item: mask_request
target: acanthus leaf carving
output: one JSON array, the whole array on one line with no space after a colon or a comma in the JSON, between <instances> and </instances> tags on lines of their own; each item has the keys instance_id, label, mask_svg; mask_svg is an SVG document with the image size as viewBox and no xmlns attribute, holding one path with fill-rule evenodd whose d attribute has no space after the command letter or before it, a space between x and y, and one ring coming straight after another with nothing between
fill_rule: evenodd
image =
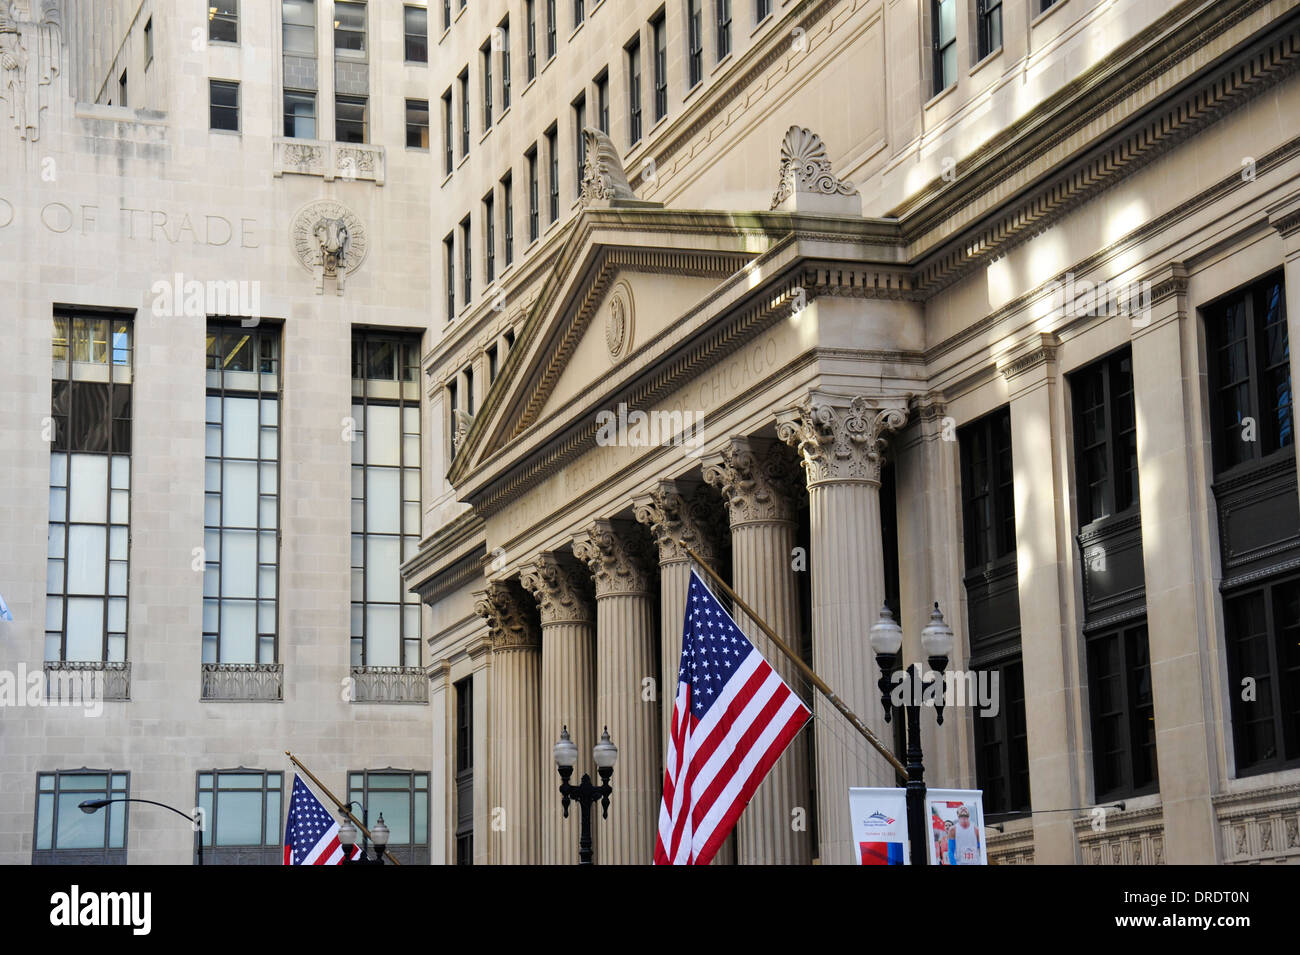
<instances>
[{"instance_id":1,"label":"acanthus leaf carving","mask_svg":"<svg viewBox=\"0 0 1300 955\"><path fill-rule=\"evenodd\" d=\"M725 540L725 512L716 506L714 500L699 490L688 496L676 482L663 479L647 493L634 501L634 515L637 521L648 526L659 549L659 561L663 564L688 560L687 546L706 561L714 562L718 555L718 543Z\"/></svg>"},{"instance_id":2,"label":"acanthus leaf carving","mask_svg":"<svg viewBox=\"0 0 1300 955\"><path fill-rule=\"evenodd\" d=\"M536 597L542 624L591 622L593 618L592 608L587 596L587 575L584 568L556 554L542 553L521 575L521 586Z\"/></svg>"},{"instance_id":3,"label":"acanthus leaf carving","mask_svg":"<svg viewBox=\"0 0 1300 955\"><path fill-rule=\"evenodd\" d=\"M797 405L778 416L777 429L780 440L798 449L808 486L835 481L859 481L878 485L890 433L901 429L907 422L907 407L890 404L884 406L865 395L854 396L847 400L813 393Z\"/></svg>"},{"instance_id":4,"label":"acanthus leaf carving","mask_svg":"<svg viewBox=\"0 0 1300 955\"><path fill-rule=\"evenodd\" d=\"M650 593L653 585L652 577L655 561L632 524L597 519L586 532L575 539L572 550L577 558L587 564L595 583L597 598L625 594L642 595Z\"/></svg>"},{"instance_id":5,"label":"acanthus leaf carving","mask_svg":"<svg viewBox=\"0 0 1300 955\"><path fill-rule=\"evenodd\" d=\"M720 490L727 505L731 527L748 523L793 520L796 495L800 493L797 474L787 452L778 443L757 439L736 437L717 455L703 461L704 481Z\"/></svg>"},{"instance_id":6,"label":"acanthus leaf carving","mask_svg":"<svg viewBox=\"0 0 1300 955\"><path fill-rule=\"evenodd\" d=\"M491 581L487 588L474 594L474 612L488 621L488 639L493 650L499 652L535 649L540 645L539 635L529 603L532 603L521 588L504 581Z\"/></svg>"}]
</instances>

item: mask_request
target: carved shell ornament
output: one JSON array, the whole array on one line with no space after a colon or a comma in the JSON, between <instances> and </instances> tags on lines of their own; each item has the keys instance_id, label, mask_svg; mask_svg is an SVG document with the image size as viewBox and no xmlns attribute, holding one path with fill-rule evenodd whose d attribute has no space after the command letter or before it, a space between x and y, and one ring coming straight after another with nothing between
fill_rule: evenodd
<instances>
[{"instance_id":1,"label":"carved shell ornament","mask_svg":"<svg viewBox=\"0 0 1300 955\"><path fill-rule=\"evenodd\" d=\"M795 192L809 192L827 195L854 196L858 190L849 182L843 181L834 175L824 142L819 135L804 127L791 126L784 137L781 148L780 182L772 202L773 210L779 206Z\"/></svg>"}]
</instances>

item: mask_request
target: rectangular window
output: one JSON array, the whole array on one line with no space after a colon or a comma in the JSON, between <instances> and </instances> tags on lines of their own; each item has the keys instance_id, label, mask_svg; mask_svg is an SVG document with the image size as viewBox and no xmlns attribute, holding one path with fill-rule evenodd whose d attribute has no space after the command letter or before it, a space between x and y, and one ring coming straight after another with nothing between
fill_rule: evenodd
<instances>
[{"instance_id":1,"label":"rectangular window","mask_svg":"<svg viewBox=\"0 0 1300 955\"><path fill-rule=\"evenodd\" d=\"M429 146L429 108L428 101L407 99L405 103L406 119L406 147L427 150Z\"/></svg>"},{"instance_id":2,"label":"rectangular window","mask_svg":"<svg viewBox=\"0 0 1300 955\"><path fill-rule=\"evenodd\" d=\"M956 0L931 0L933 67L934 78L933 93L936 95L957 81Z\"/></svg>"},{"instance_id":3,"label":"rectangular window","mask_svg":"<svg viewBox=\"0 0 1300 955\"><path fill-rule=\"evenodd\" d=\"M429 864L429 773L387 769L377 771L350 771L347 800L359 803L371 827L382 816L390 831L388 851L405 864Z\"/></svg>"},{"instance_id":4,"label":"rectangular window","mask_svg":"<svg viewBox=\"0 0 1300 955\"><path fill-rule=\"evenodd\" d=\"M687 0L688 71L689 85L691 89L702 81L702 70L703 66L702 55L702 0Z\"/></svg>"},{"instance_id":5,"label":"rectangular window","mask_svg":"<svg viewBox=\"0 0 1300 955\"><path fill-rule=\"evenodd\" d=\"M444 147L444 175L450 175L454 168L454 110L452 102L452 92L450 88L442 95Z\"/></svg>"},{"instance_id":6,"label":"rectangular window","mask_svg":"<svg viewBox=\"0 0 1300 955\"><path fill-rule=\"evenodd\" d=\"M118 105L122 107L129 107L128 82L128 75L127 71L123 71L120 75L118 82Z\"/></svg>"},{"instance_id":7,"label":"rectangular window","mask_svg":"<svg viewBox=\"0 0 1300 955\"><path fill-rule=\"evenodd\" d=\"M1008 813L1029 811L1030 805L1029 772L1023 667L1018 652L1014 658L993 665L971 668L981 670L997 676L999 693L1003 702L997 716L975 718L976 773L978 784L984 793L984 808L986 813Z\"/></svg>"},{"instance_id":8,"label":"rectangular window","mask_svg":"<svg viewBox=\"0 0 1300 955\"><path fill-rule=\"evenodd\" d=\"M202 659L204 663L272 664L278 662L278 593L280 350L280 329L265 324L252 328L211 320L207 332L204 579Z\"/></svg>"},{"instance_id":9,"label":"rectangular window","mask_svg":"<svg viewBox=\"0 0 1300 955\"><path fill-rule=\"evenodd\" d=\"M128 548L130 527L132 410L132 322L128 319L69 313L53 316L52 424L48 529L45 661L122 663L127 660Z\"/></svg>"},{"instance_id":10,"label":"rectangular window","mask_svg":"<svg viewBox=\"0 0 1300 955\"><path fill-rule=\"evenodd\" d=\"M654 118L657 123L666 116L668 109L668 91L667 68L666 33L664 14L660 12L651 22L654 55L653 68L653 79L655 95L654 104Z\"/></svg>"},{"instance_id":11,"label":"rectangular window","mask_svg":"<svg viewBox=\"0 0 1300 955\"><path fill-rule=\"evenodd\" d=\"M499 46L501 70L502 100L501 105L502 111L509 109L511 102L511 57L509 23L508 16L499 24L494 43Z\"/></svg>"},{"instance_id":12,"label":"rectangular window","mask_svg":"<svg viewBox=\"0 0 1300 955\"><path fill-rule=\"evenodd\" d=\"M556 33L557 29L556 16L556 0L546 0L546 11L547 19L546 28L547 32L546 49L546 56L548 61L556 55L557 49Z\"/></svg>"},{"instance_id":13,"label":"rectangular window","mask_svg":"<svg viewBox=\"0 0 1300 955\"><path fill-rule=\"evenodd\" d=\"M1156 791L1157 785L1156 740L1147 631L1145 622L1087 636L1088 676L1096 802L1107 801Z\"/></svg>"},{"instance_id":14,"label":"rectangular window","mask_svg":"<svg viewBox=\"0 0 1300 955\"><path fill-rule=\"evenodd\" d=\"M363 56L366 51L366 4L361 2L347 2L347 0L334 0L334 34L336 55L341 54L353 56Z\"/></svg>"},{"instance_id":15,"label":"rectangular window","mask_svg":"<svg viewBox=\"0 0 1300 955\"><path fill-rule=\"evenodd\" d=\"M147 21L143 29L144 53L144 63L146 70L151 63L154 57L154 48L152 18L150 17Z\"/></svg>"},{"instance_id":16,"label":"rectangular window","mask_svg":"<svg viewBox=\"0 0 1300 955\"><path fill-rule=\"evenodd\" d=\"M967 573L1016 555L1014 493L1009 409L1004 409L963 428L961 434L962 491Z\"/></svg>"},{"instance_id":17,"label":"rectangular window","mask_svg":"<svg viewBox=\"0 0 1300 955\"><path fill-rule=\"evenodd\" d=\"M1127 348L1070 375L1073 399L1078 510L1081 527L1101 518L1121 513L1138 503L1138 483L1136 437L1131 350Z\"/></svg>"},{"instance_id":18,"label":"rectangular window","mask_svg":"<svg viewBox=\"0 0 1300 955\"><path fill-rule=\"evenodd\" d=\"M585 21L585 0L573 0L573 16L575 29Z\"/></svg>"},{"instance_id":19,"label":"rectangular window","mask_svg":"<svg viewBox=\"0 0 1300 955\"><path fill-rule=\"evenodd\" d=\"M527 78L530 82L537 76L536 14L536 0L526 0L526 44Z\"/></svg>"},{"instance_id":20,"label":"rectangular window","mask_svg":"<svg viewBox=\"0 0 1300 955\"><path fill-rule=\"evenodd\" d=\"M461 133L461 157L469 155L470 149L470 89L468 69L461 71L458 81L460 94L461 120L462 124Z\"/></svg>"},{"instance_id":21,"label":"rectangular window","mask_svg":"<svg viewBox=\"0 0 1300 955\"><path fill-rule=\"evenodd\" d=\"M357 96L336 94L336 140L345 143L364 143L368 141L367 97Z\"/></svg>"},{"instance_id":22,"label":"rectangular window","mask_svg":"<svg viewBox=\"0 0 1300 955\"><path fill-rule=\"evenodd\" d=\"M416 552L420 533L420 452L419 335L355 330L352 337L352 416L355 426L352 448L351 665L355 667L419 667L421 651L420 598L403 587L399 567Z\"/></svg>"},{"instance_id":23,"label":"rectangular window","mask_svg":"<svg viewBox=\"0 0 1300 955\"><path fill-rule=\"evenodd\" d=\"M628 91L629 146L639 143L642 134L640 39L636 38L625 47Z\"/></svg>"},{"instance_id":24,"label":"rectangular window","mask_svg":"<svg viewBox=\"0 0 1300 955\"><path fill-rule=\"evenodd\" d=\"M129 811L129 774L103 770L83 769L37 774L33 863L126 865L127 828ZM80 809L81 803L89 800L115 800L97 811L88 814Z\"/></svg>"},{"instance_id":25,"label":"rectangular window","mask_svg":"<svg viewBox=\"0 0 1300 955\"><path fill-rule=\"evenodd\" d=\"M529 177L529 242L535 241L539 238L540 230L539 164L536 146L533 146L526 155Z\"/></svg>"},{"instance_id":26,"label":"rectangular window","mask_svg":"<svg viewBox=\"0 0 1300 955\"><path fill-rule=\"evenodd\" d=\"M601 73L595 80L597 103L597 122L599 130L608 136L610 127L609 120L609 110L610 106L608 70Z\"/></svg>"},{"instance_id":27,"label":"rectangular window","mask_svg":"<svg viewBox=\"0 0 1300 955\"><path fill-rule=\"evenodd\" d=\"M404 19L405 61L413 63L428 63L428 32L427 9L422 7L404 6Z\"/></svg>"},{"instance_id":28,"label":"rectangular window","mask_svg":"<svg viewBox=\"0 0 1300 955\"><path fill-rule=\"evenodd\" d=\"M493 112L492 89L493 83L492 62L493 56L490 41L480 48L481 62L483 119L483 127L485 132L493 126Z\"/></svg>"},{"instance_id":29,"label":"rectangular window","mask_svg":"<svg viewBox=\"0 0 1300 955\"><path fill-rule=\"evenodd\" d=\"M978 55L978 59L982 59L1001 48L1003 42L1002 35L1002 0L976 0Z\"/></svg>"},{"instance_id":30,"label":"rectangular window","mask_svg":"<svg viewBox=\"0 0 1300 955\"><path fill-rule=\"evenodd\" d=\"M586 125L586 100L584 94L580 94L574 101L572 105L576 167L576 189L580 194L584 175L586 152L586 144L584 132Z\"/></svg>"},{"instance_id":31,"label":"rectangular window","mask_svg":"<svg viewBox=\"0 0 1300 955\"><path fill-rule=\"evenodd\" d=\"M1219 300L1204 310L1208 349L1215 457L1216 477L1240 465L1256 462L1294 443L1288 333L1285 310L1285 288L1281 271Z\"/></svg>"},{"instance_id":32,"label":"rectangular window","mask_svg":"<svg viewBox=\"0 0 1300 955\"><path fill-rule=\"evenodd\" d=\"M1243 776L1300 766L1300 578L1291 577L1224 598L1224 619L1227 638L1229 686L1240 689L1250 679L1254 690L1252 699L1243 700L1243 692L1231 693L1236 775Z\"/></svg>"},{"instance_id":33,"label":"rectangular window","mask_svg":"<svg viewBox=\"0 0 1300 955\"><path fill-rule=\"evenodd\" d=\"M468 365L463 369L461 373L465 383L465 406L467 414L471 416L475 415L475 402L474 371L472 365Z\"/></svg>"},{"instance_id":34,"label":"rectangular window","mask_svg":"<svg viewBox=\"0 0 1300 955\"><path fill-rule=\"evenodd\" d=\"M316 13L314 0L282 0L282 31L283 53L311 57L316 57Z\"/></svg>"},{"instance_id":35,"label":"rectangular window","mask_svg":"<svg viewBox=\"0 0 1300 955\"><path fill-rule=\"evenodd\" d=\"M759 24L772 13L772 0L756 0L755 5L755 25Z\"/></svg>"},{"instance_id":36,"label":"rectangular window","mask_svg":"<svg viewBox=\"0 0 1300 955\"><path fill-rule=\"evenodd\" d=\"M472 300L472 265L471 242L471 221L469 215L462 220L460 227L462 284L462 296L464 304L468 305Z\"/></svg>"},{"instance_id":37,"label":"rectangular window","mask_svg":"<svg viewBox=\"0 0 1300 955\"><path fill-rule=\"evenodd\" d=\"M446 298L447 320L452 321L456 315L455 302L455 241L454 232L449 234L443 239L444 253L444 263L446 279Z\"/></svg>"},{"instance_id":38,"label":"rectangular window","mask_svg":"<svg viewBox=\"0 0 1300 955\"><path fill-rule=\"evenodd\" d=\"M558 140L556 126L552 125L545 134L549 172L549 217L548 224L552 224L559 220L559 173Z\"/></svg>"},{"instance_id":39,"label":"rectangular window","mask_svg":"<svg viewBox=\"0 0 1300 955\"><path fill-rule=\"evenodd\" d=\"M473 739L474 735L473 718L473 677L468 677L454 684L456 724L455 776L456 796L456 865L471 865L473 861Z\"/></svg>"},{"instance_id":40,"label":"rectangular window","mask_svg":"<svg viewBox=\"0 0 1300 955\"><path fill-rule=\"evenodd\" d=\"M196 773L196 806L202 811L204 858L205 864L278 864L283 858L282 808L283 804L283 773L241 768Z\"/></svg>"},{"instance_id":41,"label":"rectangular window","mask_svg":"<svg viewBox=\"0 0 1300 955\"><path fill-rule=\"evenodd\" d=\"M508 173L501 181L503 205L504 258L507 269L513 262L514 256L514 218L513 195L513 183L512 174Z\"/></svg>"},{"instance_id":42,"label":"rectangular window","mask_svg":"<svg viewBox=\"0 0 1300 955\"><path fill-rule=\"evenodd\" d=\"M208 16L208 41L238 43L238 0L208 0L207 4Z\"/></svg>"},{"instance_id":43,"label":"rectangular window","mask_svg":"<svg viewBox=\"0 0 1300 955\"><path fill-rule=\"evenodd\" d=\"M451 0L443 0L442 6L443 14L443 27L444 31L449 30L451 26L452 19Z\"/></svg>"},{"instance_id":44,"label":"rectangular window","mask_svg":"<svg viewBox=\"0 0 1300 955\"><path fill-rule=\"evenodd\" d=\"M231 81L210 80L210 130L217 130L238 132L240 128L239 115L239 83Z\"/></svg>"},{"instance_id":45,"label":"rectangular window","mask_svg":"<svg viewBox=\"0 0 1300 955\"><path fill-rule=\"evenodd\" d=\"M284 90L284 136L291 138L316 139L316 93L298 90Z\"/></svg>"},{"instance_id":46,"label":"rectangular window","mask_svg":"<svg viewBox=\"0 0 1300 955\"><path fill-rule=\"evenodd\" d=\"M495 219L495 199L493 191L489 191L483 198L483 208L485 237L485 283L489 284L495 280L495 250L496 242Z\"/></svg>"},{"instance_id":47,"label":"rectangular window","mask_svg":"<svg viewBox=\"0 0 1300 955\"><path fill-rule=\"evenodd\" d=\"M731 25L732 21L731 0L715 0L716 26L716 55L719 62L726 58L731 53Z\"/></svg>"},{"instance_id":48,"label":"rectangular window","mask_svg":"<svg viewBox=\"0 0 1300 955\"><path fill-rule=\"evenodd\" d=\"M499 351L497 343L493 343L486 351L488 363L489 386L494 382L498 374L499 368Z\"/></svg>"}]
</instances>

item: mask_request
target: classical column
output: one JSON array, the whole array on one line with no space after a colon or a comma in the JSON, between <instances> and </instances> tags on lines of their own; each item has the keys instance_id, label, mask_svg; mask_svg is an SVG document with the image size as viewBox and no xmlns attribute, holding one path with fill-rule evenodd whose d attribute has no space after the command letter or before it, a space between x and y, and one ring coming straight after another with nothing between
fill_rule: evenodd
<instances>
[{"instance_id":1,"label":"classical column","mask_svg":"<svg viewBox=\"0 0 1300 955\"><path fill-rule=\"evenodd\" d=\"M425 670L430 683L429 709L432 720L432 767L443 767L443 778L432 779L430 787L430 865L444 865L454 862L455 830L455 750L455 694L451 680L451 665L447 659L433 661Z\"/></svg>"},{"instance_id":2,"label":"classical column","mask_svg":"<svg viewBox=\"0 0 1300 955\"><path fill-rule=\"evenodd\" d=\"M504 864L538 864L541 858L539 807L544 785L542 757L546 747L540 735L540 640L529 598L516 586L503 582L492 582L486 590L475 593L475 612L488 621L491 648L491 803L486 834L497 847L492 860Z\"/></svg>"},{"instance_id":3,"label":"classical column","mask_svg":"<svg viewBox=\"0 0 1300 955\"><path fill-rule=\"evenodd\" d=\"M703 460L705 481L721 490L728 509L731 531L733 588L788 644L799 645L800 625L797 582L791 565L796 539L792 494L799 493L797 474L786 450L774 442L733 437L721 453ZM798 734L764 780L739 820L736 831L738 861L742 864L810 864L813 850L808 825L811 796L808 772L808 733ZM810 688L787 659L739 609L735 615L745 633L802 700L810 701Z\"/></svg>"},{"instance_id":4,"label":"classical column","mask_svg":"<svg viewBox=\"0 0 1300 955\"><path fill-rule=\"evenodd\" d=\"M878 619L884 596L884 560L879 491L885 436L906 423L906 399L873 399L812 393L794 408L778 415L778 436L799 450L809 494L813 653L813 667L855 713L884 740L890 739L876 682L879 677L869 641L869 629ZM895 786L895 773L885 759L863 739L819 695L815 702L817 717L817 780L820 856L823 863L848 865L855 860L847 790L854 786Z\"/></svg>"},{"instance_id":5,"label":"classical column","mask_svg":"<svg viewBox=\"0 0 1300 955\"><path fill-rule=\"evenodd\" d=\"M680 664L683 628L690 570L689 547L714 569L718 569L717 548L725 520L725 510L701 488L692 493L674 481L663 480L633 502L636 520L648 526L658 547L660 574L660 671L659 701L662 756L666 756ZM714 857L713 864L735 864L735 839L729 836ZM661 759L659 772L662 779L663 763Z\"/></svg>"},{"instance_id":6,"label":"classical column","mask_svg":"<svg viewBox=\"0 0 1300 955\"><path fill-rule=\"evenodd\" d=\"M1171 263L1153 275L1150 315L1134 329L1132 340L1133 378L1149 655L1166 862L1173 864L1210 864L1220 862L1218 827L1212 797L1219 787L1215 718L1216 655L1210 629L1214 615L1212 581L1213 527L1206 522L1207 478L1191 451L1202 447L1197 337L1188 320L1186 272L1180 263Z\"/></svg>"},{"instance_id":7,"label":"classical column","mask_svg":"<svg viewBox=\"0 0 1300 955\"><path fill-rule=\"evenodd\" d=\"M635 525L599 520L574 541L574 554L588 565L596 585L596 726L606 728L619 750L608 819L594 822L602 829L600 861L615 864L649 864L653 859L661 794L659 723L655 695L646 691L658 677L653 597L652 557L636 535Z\"/></svg>"},{"instance_id":8,"label":"classical column","mask_svg":"<svg viewBox=\"0 0 1300 955\"><path fill-rule=\"evenodd\" d=\"M586 570L570 559L550 553L541 555L521 575L522 586L536 596L541 618L541 733L543 746L558 739L564 725L585 760L599 737L595 733L595 659L593 611L587 595ZM544 864L576 864L578 860L578 838L575 826L563 818L558 794L543 786L542 803L542 860ZM548 762L542 773L551 768Z\"/></svg>"}]
</instances>

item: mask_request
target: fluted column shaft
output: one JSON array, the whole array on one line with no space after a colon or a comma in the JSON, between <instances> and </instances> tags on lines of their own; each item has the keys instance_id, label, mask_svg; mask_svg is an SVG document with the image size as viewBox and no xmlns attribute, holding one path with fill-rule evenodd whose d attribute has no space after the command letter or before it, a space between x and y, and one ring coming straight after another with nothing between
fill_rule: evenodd
<instances>
[{"instance_id":1,"label":"fluted column shaft","mask_svg":"<svg viewBox=\"0 0 1300 955\"><path fill-rule=\"evenodd\" d=\"M634 532L634 526L598 520L574 545L574 553L590 567L596 590L596 725L607 730L619 750L608 817L594 822L601 830L601 854L597 861L613 864L649 864L653 858L662 789L659 720L654 695L646 692L647 680L657 679L658 668L651 572L652 562Z\"/></svg>"},{"instance_id":2,"label":"fluted column shaft","mask_svg":"<svg viewBox=\"0 0 1300 955\"><path fill-rule=\"evenodd\" d=\"M778 435L800 451L809 493L813 653L813 667L855 713L884 740L890 739L876 682L879 675L868 637L884 600L884 561L879 490L885 435L906 422L906 405L896 400L883 407L860 396L849 398L814 395L778 418ZM823 864L850 864L855 860L848 800L849 787L896 785L894 769L818 693L816 703L818 820L820 856Z\"/></svg>"},{"instance_id":3,"label":"fluted column shaft","mask_svg":"<svg viewBox=\"0 0 1300 955\"><path fill-rule=\"evenodd\" d=\"M541 858L540 845L539 793L543 785L542 743L540 735L540 649L537 628L520 588L495 581L488 589L476 594L475 610L488 621L492 647L491 678L491 741L489 834L496 847L491 858L502 864L538 864Z\"/></svg>"},{"instance_id":4,"label":"fluted column shaft","mask_svg":"<svg viewBox=\"0 0 1300 955\"><path fill-rule=\"evenodd\" d=\"M790 492L798 488L785 449L763 442L734 438L720 456L705 461L705 480L721 489L728 506L731 530L733 588L770 627L796 645L800 628L798 592L790 561L797 538ZM740 864L809 864L812 856L811 836L807 828L811 798L808 768L808 734L804 731L795 737L759 787L736 827L737 857ZM742 611L736 610L736 621L796 694L807 701L810 692L795 667Z\"/></svg>"}]
</instances>

